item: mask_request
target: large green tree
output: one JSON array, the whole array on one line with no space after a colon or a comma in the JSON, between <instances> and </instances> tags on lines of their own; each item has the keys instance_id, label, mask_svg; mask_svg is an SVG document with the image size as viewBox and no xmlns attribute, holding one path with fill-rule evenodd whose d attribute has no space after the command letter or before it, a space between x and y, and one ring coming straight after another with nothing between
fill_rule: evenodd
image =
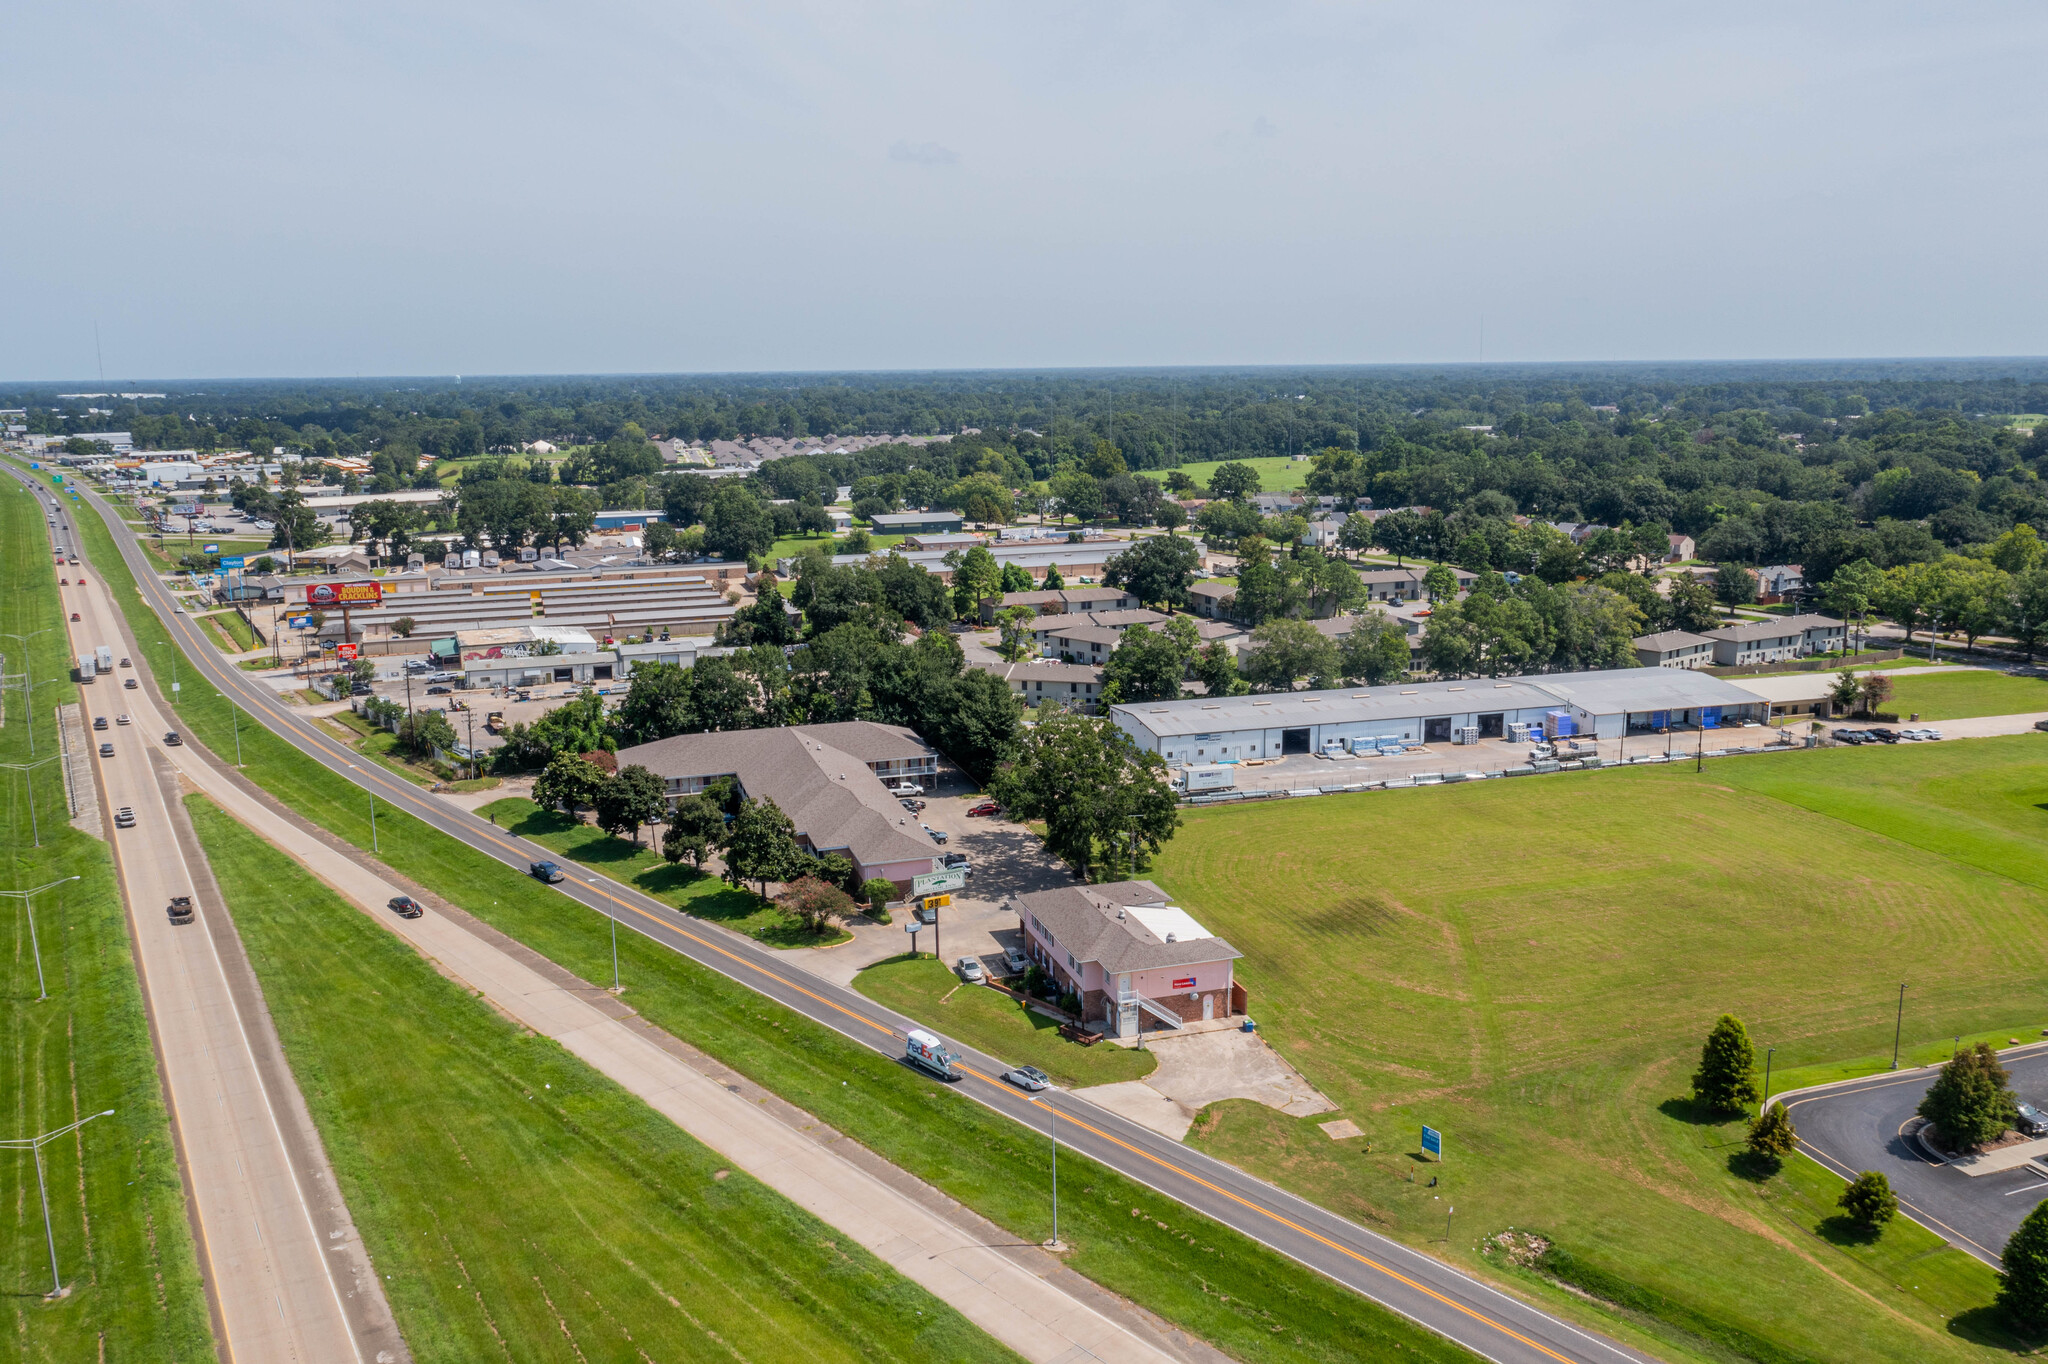
<instances>
[{"instance_id":1,"label":"large green tree","mask_svg":"<svg viewBox=\"0 0 2048 1364\"><path fill-rule=\"evenodd\" d=\"M772 799L745 800L726 833L724 856L728 874L736 884L748 879L758 881L762 897L767 897L767 882L793 877L803 866L805 855L795 836L794 824Z\"/></svg>"},{"instance_id":2,"label":"large green tree","mask_svg":"<svg viewBox=\"0 0 2048 1364\"><path fill-rule=\"evenodd\" d=\"M1104 666L1104 680L1101 698L1105 706L1178 698L1190 664L1201 645L1196 625L1189 617L1173 617L1156 631L1144 625L1129 627Z\"/></svg>"},{"instance_id":3,"label":"large green tree","mask_svg":"<svg viewBox=\"0 0 2048 1364\"><path fill-rule=\"evenodd\" d=\"M1190 539L1169 535L1148 537L1116 555L1106 565L1103 580L1107 585L1127 589L1143 604L1185 608L1188 603L1188 588L1201 565L1201 553Z\"/></svg>"},{"instance_id":4,"label":"large green tree","mask_svg":"<svg viewBox=\"0 0 2048 1364\"><path fill-rule=\"evenodd\" d=\"M668 825L662 839L662 856L672 864L688 859L696 870L701 872L706 858L722 839L725 831L725 817L718 805L702 794L690 794L679 797L669 812Z\"/></svg>"},{"instance_id":5,"label":"large green tree","mask_svg":"<svg viewBox=\"0 0 2048 1364\"><path fill-rule=\"evenodd\" d=\"M2036 1205L2008 1240L2002 1254L2003 1271L2001 1275L1998 1303L2012 1321L2027 1332L2048 1328L2048 1201Z\"/></svg>"},{"instance_id":6,"label":"large green tree","mask_svg":"<svg viewBox=\"0 0 2048 1364\"><path fill-rule=\"evenodd\" d=\"M1308 620L1276 619L1259 626L1239 655L1240 670L1257 691L1291 691L1298 680L1306 680L1312 688L1334 687L1340 672L1339 646Z\"/></svg>"},{"instance_id":7,"label":"large green tree","mask_svg":"<svg viewBox=\"0 0 2048 1364\"><path fill-rule=\"evenodd\" d=\"M999 768L990 784L991 793L1016 819L1045 821L1047 848L1086 880L1099 873L1133 874L1172 837L1180 822L1176 797L1165 779L1165 763L1157 754L1138 750L1127 735L1110 721L1059 711L1044 718L1023 737L1016 759Z\"/></svg>"},{"instance_id":8,"label":"large green tree","mask_svg":"<svg viewBox=\"0 0 2048 1364\"><path fill-rule=\"evenodd\" d=\"M640 825L659 822L665 810L665 784L659 776L643 765L633 764L622 768L599 786L592 801L597 826L616 837L631 831L632 841L638 843Z\"/></svg>"},{"instance_id":9,"label":"large green tree","mask_svg":"<svg viewBox=\"0 0 2048 1364\"><path fill-rule=\"evenodd\" d=\"M2007 1073L1993 1048L1981 1042L1956 1054L1942 1069L1919 1103L1917 1112L1930 1121L1954 1149L1973 1149L2007 1132L2018 1117Z\"/></svg>"},{"instance_id":10,"label":"large green tree","mask_svg":"<svg viewBox=\"0 0 2048 1364\"><path fill-rule=\"evenodd\" d=\"M730 480L719 483L703 510L704 540L707 550L725 559L745 560L765 555L773 545L775 538L774 522L765 502L741 484Z\"/></svg>"},{"instance_id":11,"label":"large green tree","mask_svg":"<svg viewBox=\"0 0 2048 1364\"><path fill-rule=\"evenodd\" d=\"M1723 1015L1712 1029L1702 1049L1700 1066L1691 1079L1695 1102L1712 1113L1729 1113L1742 1111L1761 1096L1755 1072L1755 1049L1742 1022L1731 1015Z\"/></svg>"}]
</instances>

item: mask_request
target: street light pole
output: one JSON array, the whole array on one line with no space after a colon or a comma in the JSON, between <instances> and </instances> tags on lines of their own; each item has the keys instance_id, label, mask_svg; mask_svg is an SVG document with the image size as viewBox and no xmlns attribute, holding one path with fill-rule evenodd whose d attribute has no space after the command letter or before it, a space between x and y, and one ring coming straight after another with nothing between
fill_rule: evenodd
<instances>
[{"instance_id":1,"label":"street light pole","mask_svg":"<svg viewBox=\"0 0 2048 1364\"><path fill-rule=\"evenodd\" d=\"M1762 1101L1759 1111L1759 1115L1767 1111L1770 1092L1770 1081L1772 1060L1775 1052L1775 1047L1767 1047L1767 1054L1766 1077Z\"/></svg>"},{"instance_id":2,"label":"street light pole","mask_svg":"<svg viewBox=\"0 0 2048 1364\"><path fill-rule=\"evenodd\" d=\"M1899 1050L1902 1031L1903 1001L1907 987L1907 983L1901 983L1899 990L1898 1010L1895 1022L1895 1043L1891 1069L1895 1071L1898 1067Z\"/></svg>"},{"instance_id":3,"label":"street light pole","mask_svg":"<svg viewBox=\"0 0 2048 1364\"><path fill-rule=\"evenodd\" d=\"M374 792L368 792L370 824L373 836L373 854L381 857L381 850L378 839L375 809L375 801Z\"/></svg>"},{"instance_id":4,"label":"street light pole","mask_svg":"<svg viewBox=\"0 0 2048 1364\"><path fill-rule=\"evenodd\" d=\"M60 1299L66 1292L62 1285L54 1242L54 1233L49 1211L46 1182L40 1156L41 1146L72 1132L99 1117L112 1116L115 1110L107 1110L89 1116L58 1130L32 1137L0 1141L0 1148L19 1150L30 1150L35 1161L53 1280L53 1287L46 1299Z\"/></svg>"},{"instance_id":5,"label":"street light pole","mask_svg":"<svg viewBox=\"0 0 2048 1364\"><path fill-rule=\"evenodd\" d=\"M0 895L23 898L31 935L32 952L36 965L39 989L38 1001L46 999L47 993L43 970L40 962L39 943L33 916L31 896L67 882L82 879L75 875L60 879L28 891L0 891Z\"/></svg>"},{"instance_id":6,"label":"street light pole","mask_svg":"<svg viewBox=\"0 0 2048 1364\"><path fill-rule=\"evenodd\" d=\"M23 685L25 700L25 723L27 727L31 759L35 757L34 740L34 708L33 683L29 668L29 655L27 641L43 633L50 632L58 627L45 627L44 629L22 634L8 634L0 637L14 640L22 644L23 662Z\"/></svg>"},{"instance_id":7,"label":"street light pole","mask_svg":"<svg viewBox=\"0 0 2048 1364\"><path fill-rule=\"evenodd\" d=\"M0 764L3 768L25 772L29 808L31 816L33 846L40 848L39 825L33 794L33 769L57 760L62 755L52 755L42 759L23 764Z\"/></svg>"}]
</instances>

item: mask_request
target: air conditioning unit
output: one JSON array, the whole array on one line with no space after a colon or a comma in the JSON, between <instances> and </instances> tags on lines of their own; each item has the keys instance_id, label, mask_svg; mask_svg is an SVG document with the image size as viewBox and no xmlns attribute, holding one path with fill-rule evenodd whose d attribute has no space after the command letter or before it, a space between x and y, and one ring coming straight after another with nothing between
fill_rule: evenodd
<instances>
[{"instance_id":1,"label":"air conditioning unit","mask_svg":"<svg viewBox=\"0 0 2048 1364\"><path fill-rule=\"evenodd\" d=\"M1453 744L1471 745L1479 742L1480 735L1478 726L1464 726L1455 728L1452 733Z\"/></svg>"}]
</instances>

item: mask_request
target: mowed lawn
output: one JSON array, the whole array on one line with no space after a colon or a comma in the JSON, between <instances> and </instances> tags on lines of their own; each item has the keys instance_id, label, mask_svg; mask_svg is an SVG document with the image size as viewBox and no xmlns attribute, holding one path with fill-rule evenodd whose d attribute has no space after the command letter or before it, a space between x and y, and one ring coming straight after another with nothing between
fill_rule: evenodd
<instances>
[{"instance_id":1,"label":"mowed lawn","mask_svg":"<svg viewBox=\"0 0 2048 1364\"><path fill-rule=\"evenodd\" d=\"M1204 487L1215 470L1224 461L1248 465L1259 474L1260 490L1268 492L1291 491L1304 487L1307 475L1313 466L1308 461L1296 461L1284 456L1273 456L1237 460L1182 464L1177 468ZM1164 480L1170 469L1133 471L1143 476Z\"/></svg>"},{"instance_id":2,"label":"mowed lawn","mask_svg":"<svg viewBox=\"0 0 2048 1364\"><path fill-rule=\"evenodd\" d=\"M2048 735L1878 749L1846 749L1721 760L1701 772L1661 768L1192 811L1154 873L1181 903L1246 954L1238 968L1265 1036L1368 1133L1364 1141L1332 1143L1313 1124L1246 1103L1223 1105L1194 1141L1415 1242L1444 1236L1446 1205L1457 1206L1451 1254L1470 1263L1478 1239L1511 1226L1545 1232L1577 1255L1731 1326L1818 1359L1967 1357L1981 1350L1947 1321L1990 1300L1991 1276L1938 1249L1924 1274L1889 1273L1884 1256L1854 1256L1766 1214L1782 1194L1731 1169L1742 1128L1697 1122L1685 1098L1703 1034L1721 1012L1735 1012L1775 1054L1777 1070L1889 1053L1899 982L1910 982L1905 1037L1943 1055L1954 1034L2039 1035L2048 1008ZM1422 1122L1446 1132L1448 1164L1425 1172L1414 1154Z\"/></svg>"},{"instance_id":3,"label":"mowed lawn","mask_svg":"<svg viewBox=\"0 0 2048 1364\"><path fill-rule=\"evenodd\" d=\"M1898 713L1903 718L1917 712L1923 722L1997 715L2048 712L2048 680L1979 669L1960 669L1952 673L1911 674L1892 678L1893 694L1881 709Z\"/></svg>"},{"instance_id":4,"label":"mowed lawn","mask_svg":"<svg viewBox=\"0 0 2048 1364\"><path fill-rule=\"evenodd\" d=\"M557 1044L514 1025L201 796L187 801L274 1015L282 1042L406 1339L418 1360L755 1359L759 1360L1014 1359L1008 1351L858 1245L744 1174Z\"/></svg>"}]
</instances>

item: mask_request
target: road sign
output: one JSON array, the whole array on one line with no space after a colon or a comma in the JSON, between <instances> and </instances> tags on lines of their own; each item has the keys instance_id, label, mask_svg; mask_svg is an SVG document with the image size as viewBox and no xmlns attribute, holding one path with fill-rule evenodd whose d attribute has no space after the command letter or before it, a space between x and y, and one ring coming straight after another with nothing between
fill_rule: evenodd
<instances>
[{"instance_id":1,"label":"road sign","mask_svg":"<svg viewBox=\"0 0 2048 1364\"><path fill-rule=\"evenodd\" d=\"M1440 1162L1443 1158L1441 1133L1434 1129L1425 1125L1422 1129L1422 1149L1425 1154L1435 1156Z\"/></svg>"},{"instance_id":2,"label":"road sign","mask_svg":"<svg viewBox=\"0 0 2048 1364\"><path fill-rule=\"evenodd\" d=\"M245 568L245 556L235 555L237 556L223 556L220 561L221 570L239 571Z\"/></svg>"},{"instance_id":3,"label":"road sign","mask_svg":"<svg viewBox=\"0 0 2048 1364\"><path fill-rule=\"evenodd\" d=\"M950 868L913 877L912 890L913 897L936 893L964 889L966 874L964 868Z\"/></svg>"}]
</instances>

